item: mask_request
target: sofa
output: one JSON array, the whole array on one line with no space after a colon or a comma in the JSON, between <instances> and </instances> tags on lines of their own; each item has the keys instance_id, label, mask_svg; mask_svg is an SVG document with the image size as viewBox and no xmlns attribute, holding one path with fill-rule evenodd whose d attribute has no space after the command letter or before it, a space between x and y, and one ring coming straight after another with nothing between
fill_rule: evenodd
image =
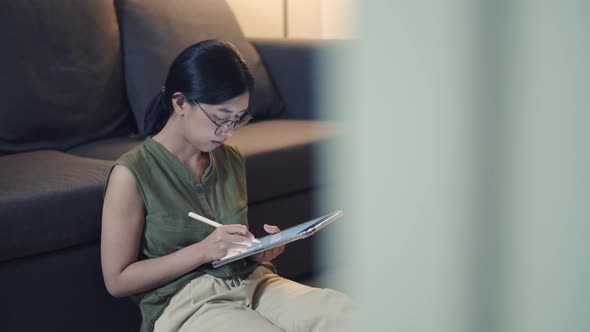
<instances>
[{"instance_id":1,"label":"sofa","mask_svg":"<svg viewBox=\"0 0 590 332\"><path fill-rule=\"evenodd\" d=\"M255 235L263 235L262 224L269 223L284 228L330 211L319 209L315 203L318 190L325 185L313 169L318 149L343 134L338 123L319 120L316 98L315 60L321 50L330 46L323 42L286 40L249 40L245 38L231 10L224 1L190 0L161 1L157 0L24 0L3 2L0 6L0 37L3 41L0 63L1 82L0 133L0 300L3 331L137 331L141 317L137 308L127 299L114 299L105 289L100 266L100 236L103 190L110 167L117 158L141 142L144 112L148 101L161 87L168 65L181 49L202 39L216 38L230 41L236 45L248 62L257 79L250 106L256 119L234 135L229 143L239 147L246 159L250 226ZM300 281L318 274L313 237L289 245L286 251L275 263L280 274Z\"/></svg>"}]
</instances>

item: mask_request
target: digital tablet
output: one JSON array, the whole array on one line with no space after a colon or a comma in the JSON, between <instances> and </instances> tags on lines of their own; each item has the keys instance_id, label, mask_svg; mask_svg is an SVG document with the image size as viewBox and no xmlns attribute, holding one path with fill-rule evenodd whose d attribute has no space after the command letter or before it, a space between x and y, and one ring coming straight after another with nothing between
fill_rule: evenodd
<instances>
[{"instance_id":1,"label":"digital tablet","mask_svg":"<svg viewBox=\"0 0 590 332\"><path fill-rule=\"evenodd\" d=\"M212 264L215 268L240 259L277 247L291 242L311 236L317 231L343 215L343 211L339 210L334 212L294 226L275 234L271 234L258 239L261 243L254 243L245 251L228 255L220 259L213 261Z\"/></svg>"}]
</instances>

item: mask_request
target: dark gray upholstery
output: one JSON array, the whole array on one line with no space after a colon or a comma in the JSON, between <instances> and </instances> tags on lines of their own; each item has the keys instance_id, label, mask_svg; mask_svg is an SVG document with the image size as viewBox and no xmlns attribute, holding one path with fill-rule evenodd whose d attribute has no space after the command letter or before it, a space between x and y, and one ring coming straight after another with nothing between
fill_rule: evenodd
<instances>
[{"instance_id":1,"label":"dark gray upholstery","mask_svg":"<svg viewBox=\"0 0 590 332\"><path fill-rule=\"evenodd\" d=\"M4 1L0 6L0 39L4 46L0 55L0 99L2 103L0 110L0 154L19 152L40 149L63 149L103 137L113 136L124 124L129 115L125 105L119 33L113 2L98 0L71 0L55 1Z\"/></svg>"},{"instance_id":2,"label":"dark gray upholstery","mask_svg":"<svg viewBox=\"0 0 590 332\"><path fill-rule=\"evenodd\" d=\"M96 240L99 234L103 187L107 173L110 167L111 162L76 157L59 151L41 150L39 151L15 154L0 157L2 176L0 180L0 261L61 249Z\"/></svg>"},{"instance_id":3,"label":"dark gray upholstery","mask_svg":"<svg viewBox=\"0 0 590 332\"><path fill-rule=\"evenodd\" d=\"M316 100L316 92L320 87L320 80L314 76L321 74L320 59L322 54L326 52L336 52L347 44L341 41L298 40L284 39L253 39L252 41L261 56L282 99L288 107L288 117L292 119L319 119L322 115L318 106L319 100Z\"/></svg>"},{"instance_id":4,"label":"dark gray upholstery","mask_svg":"<svg viewBox=\"0 0 590 332\"><path fill-rule=\"evenodd\" d=\"M109 332L135 332L139 331L140 314L135 305L127 299L115 299L106 292L101 272L98 240L92 243L33 256L11 260L0 264L0 294L2 294L2 331L36 331Z\"/></svg>"},{"instance_id":5,"label":"dark gray upholstery","mask_svg":"<svg viewBox=\"0 0 590 332\"><path fill-rule=\"evenodd\" d=\"M96 141L94 142L78 146L69 150L68 153L78 156L106 160L114 161L127 152L142 142L142 140L134 136L126 136L124 137L120 137L109 139Z\"/></svg>"},{"instance_id":6,"label":"dark gray upholstery","mask_svg":"<svg viewBox=\"0 0 590 332\"><path fill-rule=\"evenodd\" d=\"M157 0L118 0L117 4L121 26L123 42L127 89L132 110L135 115L139 133L143 134L143 122L148 103L160 90L165 81L167 70L176 55L185 48L199 41L209 39L219 39L232 42L244 57L255 77L256 83L251 102L251 111L260 119L279 116L284 112L279 99L275 92L265 67L256 50L245 38L232 12L224 1L194 0L176 0L172 2Z\"/></svg>"},{"instance_id":7,"label":"dark gray upholstery","mask_svg":"<svg viewBox=\"0 0 590 332\"><path fill-rule=\"evenodd\" d=\"M227 143L237 145L246 158L249 202L254 203L315 188L320 185L320 179L312 177L316 151L322 143L336 136L341 133L342 128L334 123L306 120L270 120L249 125L237 131L235 135L229 139Z\"/></svg>"}]
</instances>

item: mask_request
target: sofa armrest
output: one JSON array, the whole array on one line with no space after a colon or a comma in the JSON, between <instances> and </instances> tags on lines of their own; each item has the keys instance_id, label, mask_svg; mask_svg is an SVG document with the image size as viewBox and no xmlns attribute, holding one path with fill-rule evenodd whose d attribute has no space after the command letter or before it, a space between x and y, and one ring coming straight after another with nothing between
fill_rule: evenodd
<instances>
[{"instance_id":1,"label":"sofa armrest","mask_svg":"<svg viewBox=\"0 0 590 332\"><path fill-rule=\"evenodd\" d=\"M320 83L318 79L320 58L321 53L341 43L336 41L316 40L270 39L251 39L250 41L258 51L282 99L286 109L288 118L301 119L312 119L319 118L318 110L318 102Z\"/></svg>"}]
</instances>

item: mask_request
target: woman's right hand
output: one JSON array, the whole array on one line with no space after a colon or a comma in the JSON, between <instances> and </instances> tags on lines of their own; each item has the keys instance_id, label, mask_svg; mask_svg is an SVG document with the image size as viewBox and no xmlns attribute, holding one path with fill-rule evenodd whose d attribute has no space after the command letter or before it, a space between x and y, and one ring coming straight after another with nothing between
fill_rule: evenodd
<instances>
[{"instance_id":1,"label":"woman's right hand","mask_svg":"<svg viewBox=\"0 0 590 332\"><path fill-rule=\"evenodd\" d=\"M229 254L239 253L245 251L252 243L254 237L248 230L246 226L238 224L234 224L230 225L223 225L216 228L215 231L205 238L202 242L205 242L206 257L210 261L222 258Z\"/></svg>"}]
</instances>

